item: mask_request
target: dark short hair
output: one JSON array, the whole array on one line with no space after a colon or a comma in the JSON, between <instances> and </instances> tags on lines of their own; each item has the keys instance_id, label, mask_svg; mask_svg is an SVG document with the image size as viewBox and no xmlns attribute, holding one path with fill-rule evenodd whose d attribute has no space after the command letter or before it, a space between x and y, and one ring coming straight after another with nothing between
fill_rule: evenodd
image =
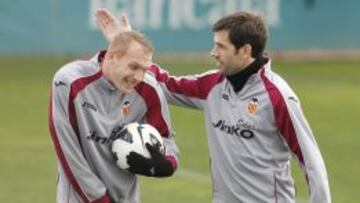
<instances>
[{"instance_id":1,"label":"dark short hair","mask_svg":"<svg viewBox=\"0 0 360 203\"><path fill-rule=\"evenodd\" d=\"M230 42L234 45L238 52L239 48L246 44L250 44L252 48L252 53L251 53L253 57L257 57L263 54L266 45L267 39L268 34L266 26L262 17L258 14L244 11L240 11L223 17L216 22L213 26L213 32L224 31L229 31L229 38Z\"/></svg>"}]
</instances>

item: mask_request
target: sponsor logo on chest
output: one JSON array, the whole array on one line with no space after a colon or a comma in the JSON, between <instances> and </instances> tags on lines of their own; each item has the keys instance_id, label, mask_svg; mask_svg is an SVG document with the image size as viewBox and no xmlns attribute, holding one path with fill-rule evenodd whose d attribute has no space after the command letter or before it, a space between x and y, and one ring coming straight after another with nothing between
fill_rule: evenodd
<instances>
[{"instance_id":1,"label":"sponsor logo on chest","mask_svg":"<svg viewBox=\"0 0 360 203\"><path fill-rule=\"evenodd\" d=\"M88 109L92 110L93 111L97 112L97 109L95 105L90 103L91 102L85 101L82 103L82 107Z\"/></svg>"},{"instance_id":2,"label":"sponsor logo on chest","mask_svg":"<svg viewBox=\"0 0 360 203\"><path fill-rule=\"evenodd\" d=\"M218 120L213 122L212 125L214 128L219 130L227 134L232 135L236 135L236 136L248 139L253 138L255 135L254 130L255 132L255 125L247 119L243 118L237 120L235 124L229 124L232 122L227 120L223 119ZM250 99L247 103L245 107L245 112L246 112L250 113L246 115L252 116L255 116L256 113L259 109L259 100L255 97ZM227 117L230 119L230 116Z\"/></svg>"},{"instance_id":3,"label":"sponsor logo on chest","mask_svg":"<svg viewBox=\"0 0 360 203\"><path fill-rule=\"evenodd\" d=\"M89 140L91 140L95 142L95 143L104 144L109 144L113 141L112 138L113 137L106 137L99 135L98 135L97 131L93 130L89 130L89 132L87 136L85 137Z\"/></svg>"},{"instance_id":4,"label":"sponsor logo on chest","mask_svg":"<svg viewBox=\"0 0 360 203\"><path fill-rule=\"evenodd\" d=\"M236 124L233 125L229 124L224 120L221 119L217 121L212 123L213 127L225 133L230 135L234 135L248 139L253 138L255 134L254 133L255 126L248 122L247 122L242 119L239 119Z\"/></svg>"}]
</instances>

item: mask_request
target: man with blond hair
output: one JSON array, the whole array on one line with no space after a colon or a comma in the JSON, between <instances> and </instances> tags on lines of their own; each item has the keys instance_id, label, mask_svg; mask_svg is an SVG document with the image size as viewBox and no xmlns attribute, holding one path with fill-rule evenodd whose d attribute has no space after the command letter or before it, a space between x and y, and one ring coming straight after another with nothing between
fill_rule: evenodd
<instances>
[{"instance_id":1,"label":"man with blond hair","mask_svg":"<svg viewBox=\"0 0 360 203\"><path fill-rule=\"evenodd\" d=\"M55 75L53 80L49 114L49 125L58 160L57 202L85 203L89 202L104 203L116 202L136 203L140 202L139 186L135 174L156 177L166 177L172 175L177 167L179 153L172 134L168 106L164 95L156 80L146 72L148 67L151 63L153 48L147 39L139 33L130 31L116 34L109 46L107 51L101 51L89 60L72 62L62 67ZM147 123L153 125L163 137L166 150L164 155L154 147L147 145L151 158L146 158L133 152L126 158L130 168L126 170L121 169L117 166L110 149L113 134L118 134L122 126L132 122Z\"/></svg>"}]
</instances>

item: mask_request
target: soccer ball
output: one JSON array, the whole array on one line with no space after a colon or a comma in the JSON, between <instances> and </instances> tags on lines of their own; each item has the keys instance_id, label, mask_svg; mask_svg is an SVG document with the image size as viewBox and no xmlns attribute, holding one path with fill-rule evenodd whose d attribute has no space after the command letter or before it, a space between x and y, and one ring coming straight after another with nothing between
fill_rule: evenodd
<instances>
[{"instance_id":1,"label":"soccer ball","mask_svg":"<svg viewBox=\"0 0 360 203\"><path fill-rule=\"evenodd\" d=\"M111 134L112 140L111 146L111 150L116 160L116 164L122 169L128 169L129 167L126 157L129 153L133 151L138 153L147 158L150 158L151 155L147 149L145 144L148 143L153 146L156 146L160 152L160 153L164 154L165 149L164 147L163 140L159 132L152 126L148 124L140 124L135 122L127 124L123 127L116 127Z\"/></svg>"}]
</instances>

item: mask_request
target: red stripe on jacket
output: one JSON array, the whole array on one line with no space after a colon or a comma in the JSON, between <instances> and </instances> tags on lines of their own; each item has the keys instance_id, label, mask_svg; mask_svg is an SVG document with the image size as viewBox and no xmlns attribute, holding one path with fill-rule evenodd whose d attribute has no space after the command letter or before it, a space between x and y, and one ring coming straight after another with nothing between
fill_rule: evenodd
<instances>
[{"instance_id":1,"label":"red stripe on jacket","mask_svg":"<svg viewBox=\"0 0 360 203\"><path fill-rule=\"evenodd\" d=\"M169 137L170 133L170 130L163 116L161 107L162 105L160 98L155 88L148 84L144 82L140 82L135 88L135 89L138 93L144 100L147 108L146 119L149 124L153 126L158 130L162 137ZM177 167L177 163L175 158L171 156L166 156L167 160L171 161L173 168L176 169Z\"/></svg>"},{"instance_id":2,"label":"red stripe on jacket","mask_svg":"<svg viewBox=\"0 0 360 203\"><path fill-rule=\"evenodd\" d=\"M157 65L153 64L149 69L155 76L156 80L165 84L170 92L185 95L188 97L193 97L201 99L206 99L209 93L214 86L219 83L222 82L225 77L218 72L201 76L194 79L186 78L180 78L170 77L167 72L162 71Z\"/></svg>"},{"instance_id":3,"label":"red stripe on jacket","mask_svg":"<svg viewBox=\"0 0 360 203\"><path fill-rule=\"evenodd\" d=\"M74 105L74 101L79 92L81 91L88 85L92 82L98 79L102 76L102 71L98 71L98 72L92 75L87 77L83 77L76 80L71 84L70 89L68 104L68 108L69 120L71 125L74 130L75 134L76 134L80 143L81 149L83 152L83 149L82 145L80 141L80 136L77 121L75 106Z\"/></svg>"},{"instance_id":4,"label":"red stripe on jacket","mask_svg":"<svg viewBox=\"0 0 360 203\"><path fill-rule=\"evenodd\" d=\"M72 186L84 202L91 202L82 190L74 175L71 170L69 165L63 152L58 138L59 135L57 133L54 125L53 114L53 104L52 100L53 98L51 92L49 111L49 126L52 138L58 158L69 181ZM80 91L82 90L88 85L102 76L102 72L100 71L93 75L86 77L80 78L76 80L71 84L70 89L68 105L68 111L69 121L76 135L80 145L82 149L76 116L75 108L74 104L74 100ZM110 203L111 199L105 194L105 195L98 199L93 201L95 203Z\"/></svg>"},{"instance_id":5,"label":"red stripe on jacket","mask_svg":"<svg viewBox=\"0 0 360 203\"><path fill-rule=\"evenodd\" d=\"M282 136L286 141L288 145L291 150L296 156L300 163L304 165L304 161L303 156L297 137L295 130L284 99L279 90L265 75L265 68L260 69L260 75L271 101L275 118L276 125L280 131Z\"/></svg>"},{"instance_id":6,"label":"red stripe on jacket","mask_svg":"<svg viewBox=\"0 0 360 203\"><path fill-rule=\"evenodd\" d=\"M168 137L170 132L167 124L162 114L161 105L162 105L158 94L154 88L148 84L144 82L140 82L135 88L135 89L138 93L144 100L147 108L146 118L148 123L155 127L160 133L162 137Z\"/></svg>"}]
</instances>

